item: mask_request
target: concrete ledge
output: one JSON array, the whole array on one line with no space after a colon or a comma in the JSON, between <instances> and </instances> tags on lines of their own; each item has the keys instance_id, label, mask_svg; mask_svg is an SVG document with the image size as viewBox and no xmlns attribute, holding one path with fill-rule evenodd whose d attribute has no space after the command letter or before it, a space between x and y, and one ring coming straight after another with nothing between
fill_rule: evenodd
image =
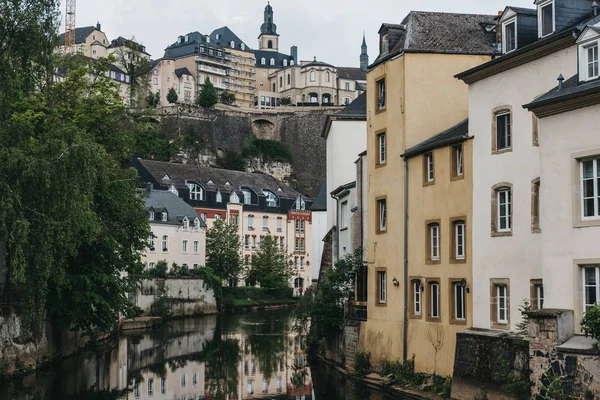
<instances>
[{"instance_id":1,"label":"concrete ledge","mask_svg":"<svg viewBox=\"0 0 600 400\"><path fill-rule=\"evenodd\" d=\"M582 335L575 335L557 348L558 351L564 353L578 354L595 355L599 355L598 342L590 337L586 337Z\"/></svg>"},{"instance_id":2,"label":"concrete ledge","mask_svg":"<svg viewBox=\"0 0 600 400\"><path fill-rule=\"evenodd\" d=\"M120 322L120 330L128 330L147 329L159 324L162 322L162 319L158 317L139 317L137 318L127 319Z\"/></svg>"}]
</instances>

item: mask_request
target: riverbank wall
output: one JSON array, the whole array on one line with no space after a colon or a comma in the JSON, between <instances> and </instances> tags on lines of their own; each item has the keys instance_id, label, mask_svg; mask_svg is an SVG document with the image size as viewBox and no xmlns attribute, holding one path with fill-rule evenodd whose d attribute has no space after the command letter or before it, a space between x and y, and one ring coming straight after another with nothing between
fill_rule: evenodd
<instances>
[{"instance_id":1,"label":"riverbank wall","mask_svg":"<svg viewBox=\"0 0 600 400\"><path fill-rule=\"evenodd\" d=\"M157 278L153 279L148 279L141 282L140 290L135 294L133 301L136 306L139 307L143 315L150 315L162 317L168 316L177 317L195 316L199 315L214 314L218 312L216 298L213 290L209 288L202 280L191 278L168 278L164 279Z\"/></svg>"}]
</instances>

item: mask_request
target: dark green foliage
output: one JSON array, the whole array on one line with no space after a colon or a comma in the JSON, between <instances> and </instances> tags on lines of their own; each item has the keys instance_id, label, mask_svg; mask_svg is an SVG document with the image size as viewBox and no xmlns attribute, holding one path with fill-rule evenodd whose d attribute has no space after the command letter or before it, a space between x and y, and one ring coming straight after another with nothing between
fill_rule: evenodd
<instances>
[{"instance_id":1,"label":"dark green foliage","mask_svg":"<svg viewBox=\"0 0 600 400\"><path fill-rule=\"evenodd\" d=\"M531 385L529 380L522 377L510 367L508 361L501 357L498 357L497 362L498 368L497 372L493 374L492 379L494 382L500 384L503 391L516 395L518 399L528 399L530 394L530 387Z\"/></svg>"},{"instance_id":2,"label":"dark green foliage","mask_svg":"<svg viewBox=\"0 0 600 400\"><path fill-rule=\"evenodd\" d=\"M230 150L226 150L223 156L217 159L217 166L220 168L239 171L245 171L245 163L244 158L242 155Z\"/></svg>"},{"instance_id":3,"label":"dark green foliage","mask_svg":"<svg viewBox=\"0 0 600 400\"><path fill-rule=\"evenodd\" d=\"M170 300L163 296L159 296L152 305L151 310L151 315L156 317L167 318L171 317L172 313Z\"/></svg>"},{"instance_id":4,"label":"dark green foliage","mask_svg":"<svg viewBox=\"0 0 600 400\"><path fill-rule=\"evenodd\" d=\"M130 99L132 107L136 106L136 102L141 95L150 91L150 81L149 76L152 69L150 60L140 56L141 46L135 42L135 37L124 41L122 46L117 47L115 52L111 56L114 60L115 64L121 68L130 78L130 83L129 87L130 93Z\"/></svg>"},{"instance_id":5,"label":"dark green foliage","mask_svg":"<svg viewBox=\"0 0 600 400\"><path fill-rule=\"evenodd\" d=\"M524 334L528 332L528 312L531 311L531 305L529 299L525 298L527 299L523 299L523 301L519 308L520 311L522 316L522 320L516 325L517 327L518 332Z\"/></svg>"},{"instance_id":6,"label":"dark green foliage","mask_svg":"<svg viewBox=\"0 0 600 400\"><path fill-rule=\"evenodd\" d=\"M235 101L235 95L232 93L224 91L224 92L221 93L220 97L220 101L222 104L229 105L233 105Z\"/></svg>"},{"instance_id":7,"label":"dark green foliage","mask_svg":"<svg viewBox=\"0 0 600 400\"><path fill-rule=\"evenodd\" d=\"M160 90L159 90L155 93L150 92L148 96L146 98L147 105L152 108L157 108L160 104Z\"/></svg>"},{"instance_id":8,"label":"dark green foliage","mask_svg":"<svg viewBox=\"0 0 600 400\"><path fill-rule=\"evenodd\" d=\"M168 269L168 264L165 260L161 260L156 263L156 266L148 271L149 276L155 278L166 278Z\"/></svg>"},{"instance_id":9,"label":"dark green foliage","mask_svg":"<svg viewBox=\"0 0 600 400\"><path fill-rule=\"evenodd\" d=\"M358 351L355 355L355 362L354 369L356 374L360 377L365 376L370 373L372 368L370 359L371 355L369 352Z\"/></svg>"},{"instance_id":10,"label":"dark green foliage","mask_svg":"<svg viewBox=\"0 0 600 400\"><path fill-rule=\"evenodd\" d=\"M176 149L174 145L170 143L169 139L161 132L157 124L147 123L143 123L139 122L134 128L134 139L135 141L133 153L134 155L143 159L151 159L159 161L170 161L171 157L177 153Z\"/></svg>"},{"instance_id":11,"label":"dark green foliage","mask_svg":"<svg viewBox=\"0 0 600 400\"><path fill-rule=\"evenodd\" d=\"M433 391L444 399L450 399L451 395L452 383L452 378L449 376L445 377L434 375L433 378Z\"/></svg>"},{"instance_id":12,"label":"dark green foliage","mask_svg":"<svg viewBox=\"0 0 600 400\"><path fill-rule=\"evenodd\" d=\"M205 81L202 85L198 98L198 106L205 108L209 108L218 103L219 99L218 91L214 86L208 77L206 77Z\"/></svg>"},{"instance_id":13,"label":"dark green foliage","mask_svg":"<svg viewBox=\"0 0 600 400\"><path fill-rule=\"evenodd\" d=\"M235 226L229 224L222 220L217 220L207 232L206 245L206 265L223 281L227 281L231 279L237 279L242 267L242 262L240 254L241 246L241 241Z\"/></svg>"},{"instance_id":14,"label":"dark green foliage","mask_svg":"<svg viewBox=\"0 0 600 400\"><path fill-rule=\"evenodd\" d=\"M579 397L569 394L560 376L556 374L550 369L542 376L541 381L540 399L549 400L564 400L579 399Z\"/></svg>"},{"instance_id":15,"label":"dark green foliage","mask_svg":"<svg viewBox=\"0 0 600 400\"><path fill-rule=\"evenodd\" d=\"M281 98L280 102L281 106L287 106L291 105L291 98L289 97L283 97L285 98Z\"/></svg>"},{"instance_id":16,"label":"dark green foliage","mask_svg":"<svg viewBox=\"0 0 600 400\"><path fill-rule=\"evenodd\" d=\"M261 239L259 246L252 258L250 267L246 270L246 280L250 282L254 282L259 284L261 288L280 289L288 288L291 277L293 272L289 261L289 257L285 251L281 249L278 239L268 234Z\"/></svg>"},{"instance_id":17,"label":"dark green foliage","mask_svg":"<svg viewBox=\"0 0 600 400\"><path fill-rule=\"evenodd\" d=\"M586 312L584 314L581 324L582 331L586 336L590 336L598 341L600 347L600 305L597 303Z\"/></svg>"},{"instance_id":18,"label":"dark green foliage","mask_svg":"<svg viewBox=\"0 0 600 400\"><path fill-rule=\"evenodd\" d=\"M177 93L174 88L171 87L168 92L167 95L167 101L171 104L176 103L178 99L178 97Z\"/></svg>"},{"instance_id":19,"label":"dark green foliage","mask_svg":"<svg viewBox=\"0 0 600 400\"><path fill-rule=\"evenodd\" d=\"M274 140L258 139L253 135L249 135L244 138L243 145L243 151L242 155L244 158L251 157L259 157L265 161L272 161L286 163L291 163L292 159L290 149L285 147L282 143Z\"/></svg>"}]
</instances>

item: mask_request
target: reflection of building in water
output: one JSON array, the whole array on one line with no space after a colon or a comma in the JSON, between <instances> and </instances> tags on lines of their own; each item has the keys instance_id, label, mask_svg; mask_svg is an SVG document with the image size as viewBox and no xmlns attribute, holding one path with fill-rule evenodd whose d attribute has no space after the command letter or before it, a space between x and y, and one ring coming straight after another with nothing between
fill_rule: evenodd
<instances>
[{"instance_id":1,"label":"reflection of building in water","mask_svg":"<svg viewBox=\"0 0 600 400\"><path fill-rule=\"evenodd\" d=\"M170 366L168 362L165 366L165 370L161 372L153 371L149 369L144 371L137 377L133 379L132 390L128 397L129 398L144 400L205 400L205 362L189 362L184 366L174 370Z\"/></svg>"}]
</instances>

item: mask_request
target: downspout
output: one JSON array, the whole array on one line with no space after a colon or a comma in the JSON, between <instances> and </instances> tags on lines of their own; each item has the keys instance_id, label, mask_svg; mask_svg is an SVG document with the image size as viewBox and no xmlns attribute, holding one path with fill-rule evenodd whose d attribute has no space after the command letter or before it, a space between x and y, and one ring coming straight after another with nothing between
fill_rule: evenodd
<instances>
[{"instance_id":1,"label":"downspout","mask_svg":"<svg viewBox=\"0 0 600 400\"><path fill-rule=\"evenodd\" d=\"M333 265L338 260L339 252L339 225L338 227L339 221L338 211L339 209L339 198L335 196L332 194L329 195L336 201L335 220L335 226L334 224L335 230L335 239L336 243L335 250L335 256L333 261L332 259Z\"/></svg>"},{"instance_id":2,"label":"downspout","mask_svg":"<svg viewBox=\"0 0 600 400\"><path fill-rule=\"evenodd\" d=\"M408 331L408 253L407 255L408 249L408 161L406 157L404 157L404 239L404 282L404 313L403 336L403 361L407 362L407 351L408 341L407 337Z\"/></svg>"}]
</instances>

